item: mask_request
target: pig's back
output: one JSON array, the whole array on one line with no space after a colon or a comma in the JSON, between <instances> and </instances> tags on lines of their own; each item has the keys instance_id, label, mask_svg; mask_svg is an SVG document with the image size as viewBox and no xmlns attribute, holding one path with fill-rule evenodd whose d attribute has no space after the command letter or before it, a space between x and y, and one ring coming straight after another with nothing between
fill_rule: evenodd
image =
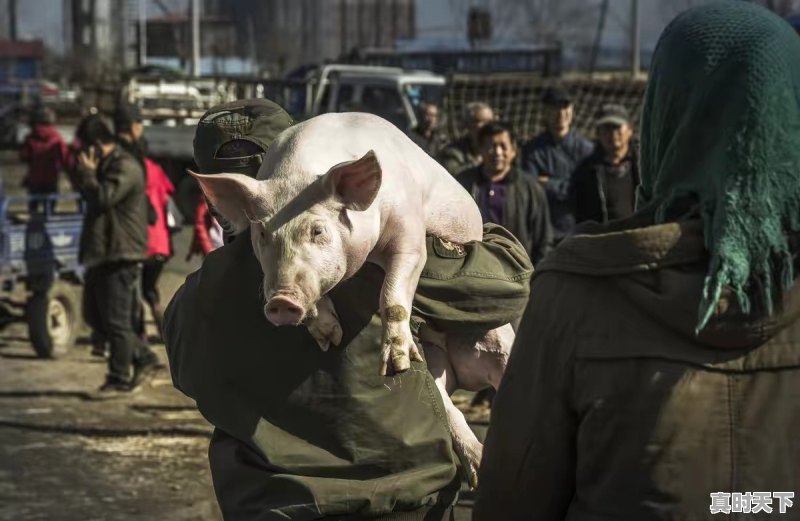
<instances>
[{"instance_id":1,"label":"pig's back","mask_svg":"<svg viewBox=\"0 0 800 521\"><path fill-rule=\"evenodd\" d=\"M377 202L387 211L401 213L398 217L403 218L422 209L427 232L454 242L478 241L482 236L482 220L477 206L468 192L440 165L399 129L379 116L363 113L333 113L315 117L297 125L284 132L270 149L265 164L271 158L284 165L273 169L277 175L297 175L298 168L312 176L310 180L324 174L334 165L360 158L370 150L374 150L382 167L383 179ZM295 168L285 168L287 162Z\"/></svg>"}]
</instances>

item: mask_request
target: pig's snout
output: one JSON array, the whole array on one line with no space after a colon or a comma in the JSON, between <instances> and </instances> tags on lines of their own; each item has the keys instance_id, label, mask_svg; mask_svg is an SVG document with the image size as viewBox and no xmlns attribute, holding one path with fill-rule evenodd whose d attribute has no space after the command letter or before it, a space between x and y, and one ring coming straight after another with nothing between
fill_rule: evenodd
<instances>
[{"instance_id":1,"label":"pig's snout","mask_svg":"<svg viewBox=\"0 0 800 521\"><path fill-rule=\"evenodd\" d=\"M279 296L275 296L269 300L265 306L265 314L268 320L276 326L289 325L299 325L304 318L305 313L302 307L287 297Z\"/></svg>"}]
</instances>

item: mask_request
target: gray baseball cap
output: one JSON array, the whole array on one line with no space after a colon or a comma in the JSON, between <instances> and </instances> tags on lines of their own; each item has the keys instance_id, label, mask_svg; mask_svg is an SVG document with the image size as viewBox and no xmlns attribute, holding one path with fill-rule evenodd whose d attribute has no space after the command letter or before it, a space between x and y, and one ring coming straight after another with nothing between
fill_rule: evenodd
<instances>
[{"instance_id":1,"label":"gray baseball cap","mask_svg":"<svg viewBox=\"0 0 800 521\"><path fill-rule=\"evenodd\" d=\"M245 99L215 106L206 112L198 122L193 143L193 151L194 159L201 173L208 174L227 172L254 175L261 163L263 155L277 136L284 130L292 125L293 121L287 112L277 104L267 99ZM217 153L224 143L238 140L253 142L262 152L250 156L231 158L218 157Z\"/></svg>"}]
</instances>

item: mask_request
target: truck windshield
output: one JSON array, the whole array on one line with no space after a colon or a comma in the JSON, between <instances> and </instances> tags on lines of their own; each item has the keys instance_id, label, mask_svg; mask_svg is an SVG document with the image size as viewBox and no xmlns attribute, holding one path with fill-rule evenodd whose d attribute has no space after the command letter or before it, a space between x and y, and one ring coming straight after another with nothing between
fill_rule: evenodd
<instances>
[{"instance_id":1,"label":"truck windshield","mask_svg":"<svg viewBox=\"0 0 800 521\"><path fill-rule=\"evenodd\" d=\"M404 91L410 102L415 112L420 104L424 102L431 103L441 107L444 94L444 85L423 84L415 83L406 83L404 86Z\"/></svg>"}]
</instances>

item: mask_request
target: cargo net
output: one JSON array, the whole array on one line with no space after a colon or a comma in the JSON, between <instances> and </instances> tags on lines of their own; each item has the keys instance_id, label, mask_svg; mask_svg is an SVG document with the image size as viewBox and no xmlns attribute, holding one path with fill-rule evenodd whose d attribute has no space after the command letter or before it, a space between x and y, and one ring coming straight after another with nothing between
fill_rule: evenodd
<instances>
[{"instance_id":1,"label":"cargo net","mask_svg":"<svg viewBox=\"0 0 800 521\"><path fill-rule=\"evenodd\" d=\"M464 134L463 117L466 106L472 102L484 102L491 106L499 118L513 125L521 142L528 140L543 130L542 121L542 97L547 87L556 86L566 89L574 99L575 113L573 127L589 137L594 137L594 120L601 106L608 103L623 105L629 110L635 132L639 120L644 95L645 79L611 77L601 78L546 78L511 76L454 76L450 80L443 104L447 131L452 138Z\"/></svg>"}]
</instances>

